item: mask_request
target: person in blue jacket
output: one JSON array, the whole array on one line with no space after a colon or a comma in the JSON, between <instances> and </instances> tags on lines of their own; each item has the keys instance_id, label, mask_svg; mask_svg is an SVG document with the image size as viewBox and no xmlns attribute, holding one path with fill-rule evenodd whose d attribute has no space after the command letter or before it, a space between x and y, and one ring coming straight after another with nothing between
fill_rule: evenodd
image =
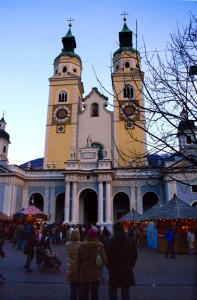
<instances>
[{"instance_id":1,"label":"person in blue jacket","mask_svg":"<svg viewBox=\"0 0 197 300\"><path fill-rule=\"evenodd\" d=\"M169 253L171 256L171 258L175 258L174 251L175 234L175 233L171 226L169 226L165 232L165 237L167 244L166 252L165 253L165 257L168 258Z\"/></svg>"}]
</instances>

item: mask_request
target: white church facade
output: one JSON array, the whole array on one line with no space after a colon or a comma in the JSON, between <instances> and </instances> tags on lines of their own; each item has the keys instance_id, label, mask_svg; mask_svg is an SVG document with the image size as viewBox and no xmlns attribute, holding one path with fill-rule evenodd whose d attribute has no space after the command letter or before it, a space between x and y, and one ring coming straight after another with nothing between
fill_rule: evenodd
<instances>
[{"instance_id":1,"label":"white church facade","mask_svg":"<svg viewBox=\"0 0 197 300\"><path fill-rule=\"evenodd\" d=\"M49 96L47 115L44 158L31 161L19 166L9 164L9 151L10 138L6 130L4 115L0 121L0 210L9 216L26 207L33 201L35 205L45 213L51 216L50 222L77 224L83 224L92 223L100 225L111 225L125 214L133 209L141 213L157 203L163 204L171 199L174 194L189 204L195 206L197 202L197 168L190 168L185 174L180 173L176 175L179 180L161 180L160 170L152 165L149 158L141 160L142 155L147 152L146 143L140 142L146 140L144 114L139 110L144 104L142 79L143 74L136 61L140 62L140 53L133 48L132 33L127 26L125 19L123 28L119 35L120 48L113 55L113 71L112 75L114 87L113 111L108 110L108 98L102 94L94 87L90 93L84 97L82 78L82 59L73 51L76 47L76 42L70 27L66 36L62 38L63 48L61 53L54 59L54 72L50 79ZM177 169L187 162L181 160L171 159L165 163ZM183 189L180 181L191 181L191 186L187 189ZM181 134L178 137L183 144L185 139ZM141 129L134 125L141 121ZM183 148L188 148L186 143Z\"/></svg>"}]
</instances>

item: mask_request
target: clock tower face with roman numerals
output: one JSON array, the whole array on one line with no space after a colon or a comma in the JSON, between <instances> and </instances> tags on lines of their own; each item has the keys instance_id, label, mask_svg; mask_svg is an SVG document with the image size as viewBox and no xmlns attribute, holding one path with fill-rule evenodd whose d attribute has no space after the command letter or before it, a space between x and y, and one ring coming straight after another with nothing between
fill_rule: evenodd
<instances>
[{"instance_id":1,"label":"clock tower face with roman numerals","mask_svg":"<svg viewBox=\"0 0 197 300\"><path fill-rule=\"evenodd\" d=\"M57 124L61 123L65 123L70 119L71 115L71 111L69 107L67 106L58 106L54 108L53 114L53 118L56 123L57 121Z\"/></svg>"}]
</instances>

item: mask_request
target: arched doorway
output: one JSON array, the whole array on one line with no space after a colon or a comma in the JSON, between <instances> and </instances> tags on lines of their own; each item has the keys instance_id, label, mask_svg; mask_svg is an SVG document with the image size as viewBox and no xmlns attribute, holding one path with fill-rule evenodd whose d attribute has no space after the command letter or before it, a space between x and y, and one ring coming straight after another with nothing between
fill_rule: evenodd
<instances>
[{"instance_id":1,"label":"arched doorway","mask_svg":"<svg viewBox=\"0 0 197 300\"><path fill-rule=\"evenodd\" d=\"M65 193L62 193L58 195L56 199L56 205L55 218L55 222L59 224L63 222L64 220L64 205Z\"/></svg>"},{"instance_id":2,"label":"arched doorway","mask_svg":"<svg viewBox=\"0 0 197 300\"><path fill-rule=\"evenodd\" d=\"M87 189L81 192L80 196L79 219L79 223L88 225L97 223L97 218L98 206L97 201L98 203L98 198L97 194L94 190L90 189Z\"/></svg>"},{"instance_id":3,"label":"arched doorway","mask_svg":"<svg viewBox=\"0 0 197 300\"><path fill-rule=\"evenodd\" d=\"M33 194L32 194L29 200L29 205L32 204L34 204L39 210L44 211L44 201L43 196L39 193L35 193Z\"/></svg>"},{"instance_id":4,"label":"arched doorway","mask_svg":"<svg viewBox=\"0 0 197 300\"><path fill-rule=\"evenodd\" d=\"M113 210L113 222L115 222L119 219L124 215L130 211L130 209L129 198L127 194L122 192L118 192L114 197Z\"/></svg>"},{"instance_id":5,"label":"arched doorway","mask_svg":"<svg viewBox=\"0 0 197 300\"><path fill-rule=\"evenodd\" d=\"M144 194L143 198L142 202L143 200L143 213L150 209L152 206L156 205L159 201L159 199L156 193L152 192L146 192L148 193Z\"/></svg>"},{"instance_id":6,"label":"arched doorway","mask_svg":"<svg viewBox=\"0 0 197 300\"><path fill-rule=\"evenodd\" d=\"M192 203L192 207L197 207L197 201L195 201Z\"/></svg>"}]
</instances>

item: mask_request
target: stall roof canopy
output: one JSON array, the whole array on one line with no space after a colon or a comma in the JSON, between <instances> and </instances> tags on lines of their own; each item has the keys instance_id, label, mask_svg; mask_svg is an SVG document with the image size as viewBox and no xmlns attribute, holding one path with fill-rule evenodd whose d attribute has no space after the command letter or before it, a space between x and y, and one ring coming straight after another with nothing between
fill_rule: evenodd
<instances>
[{"instance_id":1,"label":"stall roof canopy","mask_svg":"<svg viewBox=\"0 0 197 300\"><path fill-rule=\"evenodd\" d=\"M133 222L138 221L138 219L141 215L141 214L134 210L131 211L123 216L123 217L120 218L119 221L128 221L132 222L133 220Z\"/></svg>"},{"instance_id":2,"label":"stall roof canopy","mask_svg":"<svg viewBox=\"0 0 197 300\"><path fill-rule=\"evenodd\" d=\"M175 195L174 196L174 197L164 205L163 206L157 205L154 206L139 217L138 221L148 221L162 219L162 220L173 219L180 219L184 220L189 219L196 219L197 221L197 208L191 206L182 200L180 199Z\"/></svg>"},{"instance_id":3,"label":"stall roof canopy","mask_svg":"<svg viewBox=\"0 0 197 300\"><path fill-rule=\"evenodd\" d=\"M44 213L35 206L33 205L28 206L26 209L25 209L20 212L23 213L25 215L31 214L32 215L38 214L42 214Z\"/></svg>"}]
</instances>

